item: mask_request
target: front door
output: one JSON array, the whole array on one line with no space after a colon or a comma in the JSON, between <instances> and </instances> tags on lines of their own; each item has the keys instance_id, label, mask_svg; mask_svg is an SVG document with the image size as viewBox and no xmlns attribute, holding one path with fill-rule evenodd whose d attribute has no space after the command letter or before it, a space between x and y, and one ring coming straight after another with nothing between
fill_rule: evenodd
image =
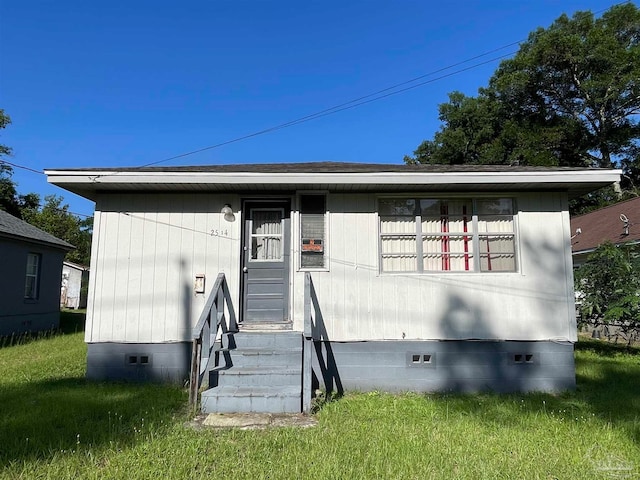
<instances>
[{"instance_id":1,"label":"front door","mask_svg":"<svg viewBox=\"0 0 640 480\"><path fill-rule=\"evenodd\" d=\"M244 324L267 323L283 323L289 321L288 299L290 246L290 200L271 201L246 201L244 206L243 265L243 305L242 320Z\"/></svg>"}]
</instances>

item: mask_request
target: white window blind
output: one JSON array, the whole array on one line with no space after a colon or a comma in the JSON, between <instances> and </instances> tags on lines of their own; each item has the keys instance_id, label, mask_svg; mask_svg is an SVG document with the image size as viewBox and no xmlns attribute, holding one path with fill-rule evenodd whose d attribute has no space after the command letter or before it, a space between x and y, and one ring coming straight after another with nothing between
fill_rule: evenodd
<instances>
[{"instance_id":1,"label":"white window blind","mask_svg":"<svg viewBox=\"0 0 640 480\"><path fill-rule=\"evenodd\" d=\"M300 262L301 268L325 268L325 251L326 247L325 242L325 226L326 200L324 194L302 194L300 198Z\"/></svg>"},{"instance_id":2,"label":"white window blind","mask_svg":"<svg viewBox=\"0 0 640 480\"><path fill-rule=\"evenodd\" d=\"M380 255L381 271L386 272L473 271L515 271L515 233L513 199L446 199L416 198L412 199L379 199L380 234Z\"/></svg>"}]
</instances>

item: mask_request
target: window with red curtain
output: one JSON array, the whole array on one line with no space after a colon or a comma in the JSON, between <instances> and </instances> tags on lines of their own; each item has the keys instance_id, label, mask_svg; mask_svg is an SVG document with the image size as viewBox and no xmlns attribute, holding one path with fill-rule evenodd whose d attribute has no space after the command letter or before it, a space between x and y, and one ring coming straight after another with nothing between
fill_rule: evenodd
<instances>
[{"instance_id":1,"label":"window with red curtain","mask_svg":"<svg viewBox=\"0 0 640 480\"><path fill-rule=\"evenodd\" d=\"M516 270L514 208L512 198L484 198L480 199L460 198L447 199L441 198L384 198L379 200L381 272L472 272L476 271L507 272Z\"/></svg>"}]
</instances>

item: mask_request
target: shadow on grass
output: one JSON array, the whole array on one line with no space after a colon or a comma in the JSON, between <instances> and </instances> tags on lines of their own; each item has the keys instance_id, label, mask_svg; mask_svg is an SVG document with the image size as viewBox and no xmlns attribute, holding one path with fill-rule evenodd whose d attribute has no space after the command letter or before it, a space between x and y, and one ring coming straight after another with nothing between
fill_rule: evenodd
<instances>
[{"instance_id":1,"label":"shadow on grass","mask_svg":"<svg viewBox=\"0 0 640 480\"><path fill-rule=\"evenodd\" d=\"M84 332L85 327L86 313L84 310L62 310L60 313L60 324L58 329L35 332L29 332L16 335L4 336L0 336L0 349L10 347L17 345L22 345L60 335L74 334L80 332Z\"/></svg>"},{"instance_id":2,"label":"shadow on grass","mask_svg":"<svg viewBox=\"0 0 640 480\"><path fill-rule=\"evenodd\" d=\"M62 310L60 313L60 324L59 331L63 334L71 334L79 332L84 332L85 328L86 315L86 311L82 310Z\"/></svg>"},{"instance_id":3,"label":"shadow on grass","mask_svg":"<svg viewBox=\"0 0 640 480\"><path fill-rule=\"evenodd\" d=\"M533 418L540 415L547 415L572 421L584 421L588 419L610 424L614 427L625 432L634 443L640 444L640 349L594 341L579 342L576 346L576 372L577 390L558 394L537 393L519 394L497 394L491 393L469 394L429 394L429 398L446 404L447 411L464 415L471 415L482 421L505 425L513 425L522 424L523 418L529 415Z\"/></svg>"},{"instance_id":4,"label":"shadow on grass","mask_svg":"<svg viewBox=\"0 0 640 480\"><path fill-rule=\"evenodd\" d=\"M96 447L122 448L147 438L150 434L157 435L173 424L172 417L185 411L186 400L184 390L171 386L89 382L82 378L71 378L0 387L0 465L35 459L46 459L57 453L83 449L87 446Z\"/></svg>"}]
</instances>

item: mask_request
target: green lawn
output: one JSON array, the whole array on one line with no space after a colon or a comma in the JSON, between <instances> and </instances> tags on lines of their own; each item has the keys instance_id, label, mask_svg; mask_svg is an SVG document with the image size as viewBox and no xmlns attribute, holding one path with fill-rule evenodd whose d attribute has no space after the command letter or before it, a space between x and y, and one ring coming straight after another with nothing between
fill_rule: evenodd
<instances>
[{"instance_id":1,"label":"green lawn","mask_svg":"<svg viewBox=\"0 0 640 480\"><path fill-rule=\"evenodd\" d=\"M157 480L199 478L416 478L524 478L529 479L640 478L640 352L594 342L581 342L577 348L578 391L561 395L425 395L351 394L326 404L317 415L319 424L311 429L283 428L264 431L221 431L187 428L186 390L165 386L93 383L84 380L85 349L82 334L65 322L67 333L0 347L0 478L147 478Z\"/></svg>"}]
</instances>

